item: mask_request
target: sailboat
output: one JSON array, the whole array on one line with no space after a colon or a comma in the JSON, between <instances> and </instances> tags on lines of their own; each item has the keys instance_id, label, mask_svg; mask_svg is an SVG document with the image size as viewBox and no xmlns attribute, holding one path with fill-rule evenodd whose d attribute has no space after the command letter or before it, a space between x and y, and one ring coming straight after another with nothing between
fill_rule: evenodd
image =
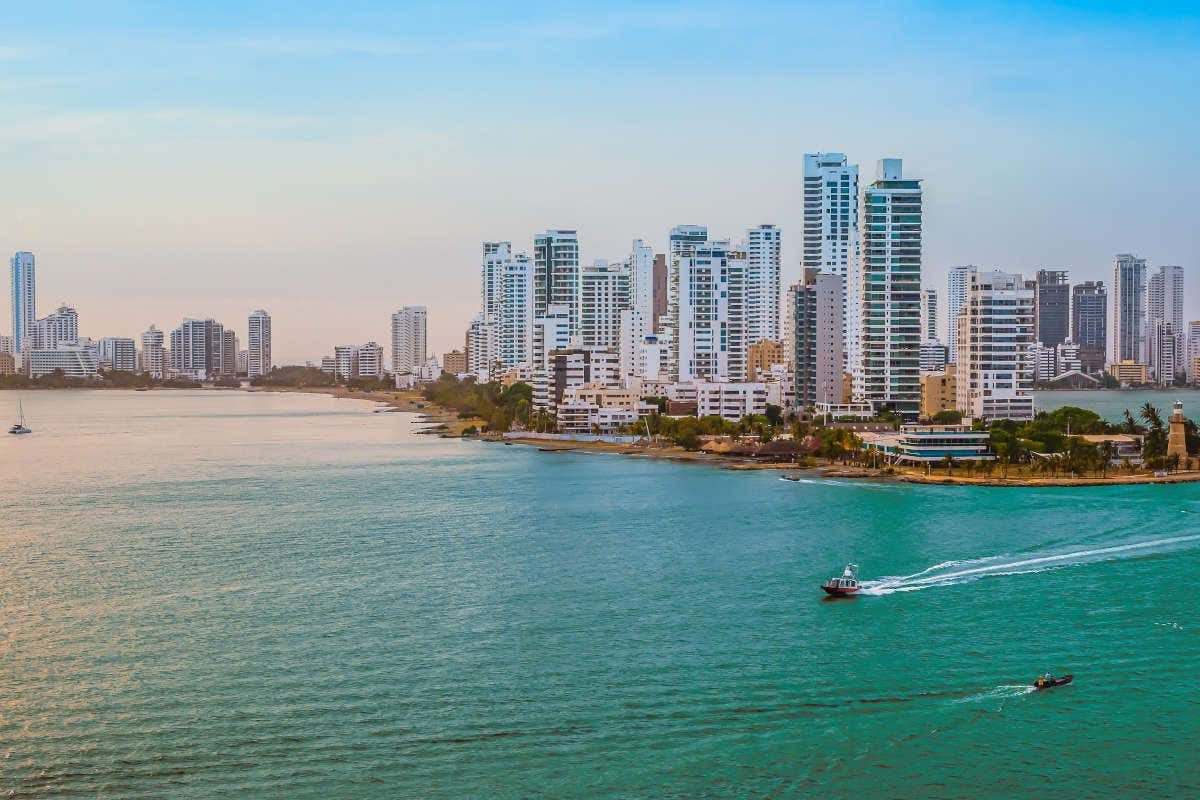
<instances>
[{"instance_id":1,"label":"sailboat","mask_svg":"<svg viewBox=\"0 0 1200 800\"><path fill-rule=\"evenodd\" d=\"M32 430L26 426L23 411L23 406L20 400L18 404L19 421L11 426L8 431L9 434L15 435L32 433Z\"/></svg>"}]
</instances>

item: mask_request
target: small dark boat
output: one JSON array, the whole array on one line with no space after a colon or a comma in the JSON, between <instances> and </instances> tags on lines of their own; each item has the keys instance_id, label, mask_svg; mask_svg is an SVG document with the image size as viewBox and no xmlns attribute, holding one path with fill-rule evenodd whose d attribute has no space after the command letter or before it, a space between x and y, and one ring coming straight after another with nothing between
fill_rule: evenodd
<instances>
[{"instance_id":1,"label":"small dark boat","mask_svg":"<svg viewBox=\"0 0 1200 800\"><path fill-rule=\"evenodd\" d=\"M1069 674L1056 678L1048 673L1038 678L1033 685L1035 691L1041 691L1047 689L1065 685L1071 683L1073 679L1073 674Z\"/></svg>"},{"instance_id":2,"label":"small dark boat","mask_svg":"<svg viewBox=\"0 0 1200 800\"><path fill-rule=\"evenodd\" d=\"M785 474L779 479L792 482L800 482L800 476L796 474Z\"/></svg>"},{"instance_id":3,"label":"small dark boat","mask_svg":"<svg viewBox=\"0 0 1200 800\"><path fill-rule=\"evenodd\" d=\"M856 577L857 565L853 564L847 564L841 576L830 579L820 587L828 594L834 596L845 596L852 595L858 592L860 587Z\"/></svg>"}]
</instances>

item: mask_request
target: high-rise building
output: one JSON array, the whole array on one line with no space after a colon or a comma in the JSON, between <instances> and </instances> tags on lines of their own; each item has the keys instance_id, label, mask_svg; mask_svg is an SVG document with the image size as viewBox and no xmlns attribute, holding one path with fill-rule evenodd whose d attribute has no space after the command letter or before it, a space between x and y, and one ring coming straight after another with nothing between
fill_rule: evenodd
<instances>
[{"instance_id":1,"label":"high-rise building","mask_svg":"<svg viewBox=\"0 0 1200 800\"><path fill-rule=\"evenodd\" d=\"M481 284L481 310L485 317L495 320L499 316L504 265L512 256L511 243L507 241L500 242L484 242L482 246L483 250Z\"/></svg>"},{"instance_id":2,"label":"high-rise building","mask_svg":"<svg viewBox=\"0 0 1200 800\"><path fill-rule=\"evenodd\" d=\"M224 336L223 326L211 319L203 320L188 318L170 333L170 369L183 377L203 380L220 374L220 359Z\"/></svg>"},{"instance_id":3,"label":"high-rise building","mask_svg":"<svg viewBox=\"0 0 1200 800\"><path fill-rule=\"evenodd\" d=\"M36 319L36 280L35 259L33 253L21 251L15 253L10 262L12 325L15 352L19 354L33 343L25 341L32 335L32 329Z\"/></svg>"},{"instance_id":4,"label":"high-rise building","mask_svg":"<svg viewBox=\"0 0 1200 800\"><path fill-rule=\"evenodd\" d=\"M269 374L273 366L272 355L272 345L271 318L265 310L259 309L251 313L248 319L248 342L246 372L247 376L251 379Z\"/></svg>"},{"instance_id":5,"label":"high-rise building","mask_svg":"<svg viewBox=\"0 0 1200 800\"><path fill-rule=\"evenodd\" d=\"M1107 293L1103 282L1088 281L1074 286L1072 290L1071 313L1071 339L1079 348L1079 356L1083 371L1091 374L1103 371L1107 352Z\"/></svg>"},{"instance_id":6,"label":"high-rise building","mask_svg":"<svg viewBox=\"0 0 1200 800\"><path fill-rule=\"evenodd\" d=\"M858 271L861 278L861 361L852 363L855 397L881 411L889 410L915 422L920 412L920 358L921 332L920 307L922 256L922 191L920 179L904 178L902 159L881 159L878 164L876 180L862 192L862 233Z\"/></svg>"},{"instance_id":7,"label":"high-rise building","mask_svg":"<svg viewBox=\"0 0 1200 800\"><path fill-rule=\"evenodd\" d=\"M137 371L137 357L136 344L132 338L116 337L106 337L99 340L98 347L99 361L108 365L109 369L121 371L133 372Z\"/></svg>"},{"instance_id":8,"label":"high-rise building","mask_svg":"<svg viewBox=\"0 0 1200 800\"><path fill-rule=\"evenodd\" d=\"M221 355L220 374L226 376L233 376L237 374L237 357L239 350L238 339L234 330L228 328L223 330Z\"/></svg>"},{"instance_id":9,"label":"high-rise building","mask_svg":"<svg viewBox=\"0 0 1200 800\"><path fill-rule=\"evenodd\" d=\"M1113 268L1114 275L1112 289L1112 321L1109 344L1109 362L1114 364L1123 361L1145 364L1148 357L1146 329L1146 260L1130 254L1121 254L1114 257Z\"/></svg>"},{"instance_id":10,"label":"high-rise building","mask_svg":"<svg viewBox=\"0 0 1200 800\"><path fill-rule=\"evenodd\" d=\"M481 312L472 319L465 336L465 342L467 361L467 371L476 377L476 381L485 382L492 379L492 370L499 353L497 324L485 320L485 315Z\"/></svg>"},{"instance_id":11,"label":"high-rise building","mask_svg":"<svg viewBox=\"0 0 1200 800\"><path fill-rule=\"evenodd\" d=\"M35 321L29 330L29 334L26 343L37 349L53 349L63 345L79 345L78 313L76 309L62 304L52 313Z\"/></svg>"},{"instance_id":12,"label":"high-rise building","mask_svg":"<svg viewBox=\"0 0 1200 800\"><path fill-rule=\"evenodd\" d=\"M731 251L728 239L689 244L672 253L669 317L671 332L671 359L674 379L678 381L737 379L737 344L742 344L740 367L744 370L744 348L739 327L744 284L745 254ZM730 359L731 351L735 352L733 366Z\"/></svg>"},{"instance_id":13,"label":"high-rise building","mask_svg":"<svg viewBox=\"0 0 1200 800\"><path fill-rule=\"evenodd\" d=\"M16 354L16 350L14 337L10 335L0 335L0 352L12 354Z\"/></svg>"},{"instance_id":14,"label":"high-rise building","mask_svg":"<svg viewBox=\"0 0 1200 800\"><path fill-rule=\"evenodd\" d=\"M842 400L843 367L842 318L844 299L844 277L831 272L821 272L813 268L804 268L804 282L792 286L788 292L790 346L794 372L796 405L800 408L810 408L819 403L839 404Z\"/></svg>"},{"instance_id":15,"label":"high-rise building","mask_svg":"<svg viewBox=\"0 0 1200 800\"><path fill-rule=\"evenodd\" d=\"M1200 321L1189 321L1187 332L1186 353L1188 376L1188 383L1194 385L1200 381L1200 335Z\"/></svg>"},{"instance_id":16,"label":"high-rise building","mask_svg":"<svg viewBox=\"0 0 1200 800\"><path fill-rule=\"evenodd\" d=\"M577 230L549 230L534 237L534 284L535 314L544 314L551 305L567 307L570 315L570 332L572 336L578 335L579 329L579 246Z\"/></svg>"},{"instance_id":17,"label":"high-rise building","mask_svg":"<svg viewBox=\"0 0 1200 800\"><path fill-rule=\"evenodd\" d=\"M1185 366L1179 350L1180 337L1176 334L1173 324L1156 318L1151 325L1151 363L1154 369L1153 377L1160 386L1170 386L1174 384L1177 373L1181 372Z\"/></svg>"},{"instance_id":18,"label":"high-rise building","mask_svg":"<svg viewBox=\"0 0 1200 800\"><path fill-rule=\"evenodd\" d=\"M920 356L920 371L922 375L935 372L943 372L948 362L948 347L935 339L929 339L921 343Z\"/></svg>"},{"instance_id":19,"label":"high-rise building","mask_svg":"<svg viewBox=\"0 0 1200 800\"><path fill-rule=\"evenodd\" d=\"M666 254L659 253L654 255L653 270L653 329L656 333L667 313L668 301L668 270L666 260Z\"/></svg>"},{"instance_id":20,"label":"high-rise building","mask_svg":"<svg viewBox=\"0 0 1200 800\"><path fill-rule=\"evenodd\" d=\"M535 317L533 325L533 349L532 368L543 373L549 368L551 353L569 348L572 342L570 309L563 305L551 305L544 313Z\"/></svg>"},{"instance_id":21,"label":"high-rise building","mask_svg":"<svg viewBox=\"0 0 1200 800\"><path fill-rule=\"evenodd\" d=\"M504 263L501 279L501 294L498 306L498 328L496 336L496 346L493 360L498 360L501 368L505 370L521 366L531 366L533 362L533 348L535 277L534 264L526 255L522 254L511 258Z\"/></svg>"},{"instance_id":22,"label":"high-rise building","mask_svg":"<svg viewBox=\"0 0 1200 800\"><path fill-rule=\"evenodd\" d=\"M671 376L678 376L680 372L677 356L679 351L678 344L678 335L680 322L679 271L681 257L691 257L696 247L705 245L708 241L708 226L687 224L674 226L668 234L668 251L665 255L667 267L667 307L665 316L660 320L657 342L666 348L667 360L664 371Z\"/></svg>"},{"instance_id":23,"label":"high-rise building","mask_svg":"<svg viewBox=\"0 0 1200 800\"><path fill-rule=\"evenodd\" d=\"M967 302L959 318L957 374L958 407L966 416L985 419L1032 419L1034 412L1033 400L1034 366L1031 362L1034 341L1035 281L1025 281L1021 275L994 271L973 271L968 274Z\"/></svg>"},{"instance_id":24,"label":"high-rise building","mask_svg":"<svg viewBox=\"0 0 1200 800\"><path fill-rule=\"evenodd\" d=\"M1069 322L1070 288L1067 271L1057 270L1038 270L1036 274L1035 293L1035 340L1050 348L1055 348L1070 335Z\"/></svg>"},{"instance_id":25,"label":"high-rise building","mask_svg":"<svg viewBox=\"0 0 1200 800\"><path fill-rule=\"evenodd\" d=\"M978 268L972 265L952 266L948 272L947 291L945 309L947 320L948 333L947 340L949 356L949 363L955 363L957 358L958 324L958 319L965 305L968 275Z\"/></svg>"},{"instance_id":26,"label":"high-rise building","mask_svg":"<svg viewBox=\"0 0 1200 800\"><path fill-rule=\"evenodd\" d=\"M926 288L921 291L921 328L923 340L940 340L938 332L939 323L938 306L938 298L936 290L931 288Z\"/></svg>"},{"instance_id":27,"label":"high-rise building","mask_svg":"<svg viewBox=\"0 0 1200 800\"><path fill-rule=\"evenodd\" d=\"M577 314L580 340L585 347L599 347L616 349L619 345L620 336L621 312L630 309L631 280L630 266L626 264L611 264L605 259L596 259L592 265L581 268L579 280L579 309Z\"/></svg>"},{"instance_id":28,"label":"high-rise building","mask_svg":"<svg viewBox=\"0 0 1200 800\"><path fill-rule=\"evenodd\" d=\"M354 357L355 363L354 375L358 377L366 377L378 379L384 375L384 352L383 347L373 341L371 341L356 348Z\"/></svg>"},{"instance_id":29,"label":"high-rise building","mask_svg":"<svg viewBox=\"0 0 1200 800\"><path fill-rule=\"evenodd\" d=\"M1153 333L1158 322L1169 325L1176 338L1175 346L1165 351L1156 340L1152 340L1148 363L1159 384L1170 385L1176 376L1160 374L1164 369L1172 368L1181 372L1184 366L1180 355L1183 351L1185 342L1183 309L1184 301L1184 269L1179 266L1161 266L1149 276L1147 287L1147 333ZM1162 369L1154 359L1158 352L1167 352L1177 357Z\"/></svg>"},{"instance_id":30,"label":"high-rise building","mask_svg":"<svg viewBox=\"0 0 1200 800\"><path fill-rule=\"evenodd\" d=\"M414 373L427 360L427 308L422 306L405 306L391 315L392 367L395 373L407 372Z\"/></svg>"},{"instance_id":31,"label":"high-rise building","mask_svg":"<svg viewBox=\"0 0 1200 800\"><path fill-rule=\"evenodd\" d=\"M164 333L152 324L148 330L141 334L141 369L155 379L162 379L164 375Z\"/></svg>"},{"instance_id":32,"label":"high-rise building","mask_svg":"<svg viewBox=\"0 0 1200 800\"><path fill-rule=\"evenodd\" d=\"M336 377L342 380L348 380L357 375L357 346L351 345L342 345L334 347L334 369Z\"/></svg>"},{"instance_id":33,"label":"high-rise building","mask_svg":"<svg viewBox=\"0 0 1200 800\"><path fill-rule=\"evenodd\" d=\"M781 233L776 225L764 224L748 230L742 248L746 255L746 267L744 301L744 337L746 342L752 343L764 340L779 340L781 333L780 319L781 305Z\"/></svg>"},{"instance_id":34,"label":"high-rise building","mask_svg":"<svg viewBox=\"0 0 1200 800\"><path fill-rule=\"evenodd\" d=\"M859 240L859 168L857 164L850 164L843 153L807 153L804 157L804 210L801 267L840 275L844 282L843 334L845 365L851 368L860 361L861 279L857 273Z\"/></svg>"},{"instance_id":35,"label":"high-rise building","mask_svg":"<svg viewBox=\"0 0 1200 800\"><path fill-rule=\"evenodd\" d=\"M618 332L618 348L620 355L620 368L623 378L638 375L639 349L646 336L654 333L656 328L655 315L657 284L655 271L658 259L650 248L641 239L633 240L631 253L628 260L630 289L629 308L619 311Z\"/></svg>"}]
</instances>

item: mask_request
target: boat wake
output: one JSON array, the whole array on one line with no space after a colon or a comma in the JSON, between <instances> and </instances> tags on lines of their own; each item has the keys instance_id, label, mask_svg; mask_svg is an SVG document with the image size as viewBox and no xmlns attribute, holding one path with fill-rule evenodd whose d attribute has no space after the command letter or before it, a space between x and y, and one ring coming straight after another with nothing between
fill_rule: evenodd
<instances>
[{"instance_id":1,"label":"boat wake","mask_svg":"<svg viewBox=\"0 0 1200 800\"><path fill-rule=\"evenodd\" d=\"M1090 563L1127 554L1135 554L1154 549L1169 550L1177 546L1200 541L1200 534L1159 539L1015 560L1008 556L998 556L969 560L943 562L911 575L860 582L860 595L884 595L966 583L982 578L1042 572L1047 570Z\"/></svg>"}]
</instances>

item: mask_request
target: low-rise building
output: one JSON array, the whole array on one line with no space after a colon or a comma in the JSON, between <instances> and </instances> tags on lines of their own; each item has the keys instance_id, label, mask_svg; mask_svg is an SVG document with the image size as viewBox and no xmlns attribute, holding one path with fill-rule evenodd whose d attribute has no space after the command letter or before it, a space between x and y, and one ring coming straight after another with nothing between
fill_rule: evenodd
<instances>
[{"instance_id":1,"label":"low-rise building","mask_svg":"<svg viewBox=\"0 0 1200 800\"><path fill-rule=\"evenodd\" d=\"M921 407L920 414L923 419L930 419L940 412L957 410L956 364L946 364L943 372L937 372L920 375L921 397Z\"/></svg>"},{"instance_id":2,"label":"low-rise building","mask_svg":"<svg viewBox=\"0 0 1200 800\"><path fill-rule=\"evenodd\" d=\"M602 407L590 402L562 402L555 411L559 432L571 434L606 433L617 432L637 422L641 417L638 412L620 408Z\"/></svg>"},{"instance_id":3,"label":"low-rise building","mask_svg":"<svg viewBox=\"0 0 1200 800\"><path fill-rule=\"evenodd\" d=\"M790 361L783 343L764 339L749 346L747 355L748 367L748 377L750 381L763 380L762 376L778 365L786 366Z\"/></svg>"},{"instance_id":4,"label":"low-rise building","mask_svg":"<svg viewBox=\"0 0 1200 800\"><path fill-rule=\"evenodd\" d=\"M921 343L919 365L921 374L943 371L948 361L948 347L936 339L929 339Z\"/></svg>"},{"instance_id":5,"label":"low-rise building","mask_svg":"<svg viewBox=\"0 0 1200 800\"><path fill-rule=\"evenodd\" d=\"M864 450L878 452L892 463L925 464L934 464L949 456L956 461L982 461L995 459L988 446L990 435L987 430L973 430L970 425L948 425L911 424L902 426L899 432L860 433Z\"/></svg>"},{"instance_id":6,"label":"low-rise building","mask_svg":"<svg viewBox=\"0 0 1200 800\"><path fill-rule=\"evenodd\" d=\"M1148 368L1146 364L1137 363L1131 360L1123 360L1117 363L1110 364L1108 368L1109 374L1119 382L1128 385L1140 385L1148 382Z\"/></svg>"},{"instance_id":7,"label":"low-rise building","mask_svg":"<svg viewBox=\"0 0 1200 800\"><path fill-rule=\"evenodd\" d=\"M34 378L61 370L66 377L85 378L96 376L98 369L96 361L92 353L86 347L64 345L51 349L33 349L28 353L28 376Z\"/></svg>"},{"instance_id":8,"label":"low-rise building","mask_svg":"<svg viewBox=\"0 0 1200 800\"><path fill-rule=\"evenodd\" d=\"M767 388L763 382L695 382L697 409L697 415L702 417L714 415L735 421L749 415L762 415L766 414L767 398Z\"/></svg>"},{"instance_id":9,"label":"low-rise building","mask_svg":"<svg viewBox=\"0 0 1200 800\"><path fill-rule=\"evenodd\" d=\"M582 385L567 387L563 392L562 404L591 404L601 408L623 409L629 411L634 411L644 415L652 413L657 410L657 406L643 401L639 392L633 389L594 383L587 383Z\"/></svg>"},{"instance_id":10,"label":"low-rise building","mask_svg":"<svg viewBox=\"0 0 1200 800\"><path fill-rule=\"evenodd\" d=\"M16 360L12 353L5 350L0 350L0 375L10 375L16 373Z\"/></svg>"},{"instance_id":11,"label":"low-rise building","mask_svg":"<svg viewBox=\"0 0 1200 800\"><path fill-rule=\"evenodd\" d=\"M456 349L444 354L442 363L442 367L445 372L454 375L462 374L467 372L467 357L465 352Z\"/></svg>"},{"instance_id":12,"label":"low-rise building","mask_svg":"<svg viewBox=\"0 0 1200 800\"><path fill-rule=\"evenodd\" d=\"M1142 461L1143 436L1134 434L1097 434L1095 435L1082 435L1078 437L1086 442L1102 447L1105 442L1111 442L1113 446L1112 464L1118 465L1126 460L1135 465L1140 465Z\"/></svg>"}]
</instances>

